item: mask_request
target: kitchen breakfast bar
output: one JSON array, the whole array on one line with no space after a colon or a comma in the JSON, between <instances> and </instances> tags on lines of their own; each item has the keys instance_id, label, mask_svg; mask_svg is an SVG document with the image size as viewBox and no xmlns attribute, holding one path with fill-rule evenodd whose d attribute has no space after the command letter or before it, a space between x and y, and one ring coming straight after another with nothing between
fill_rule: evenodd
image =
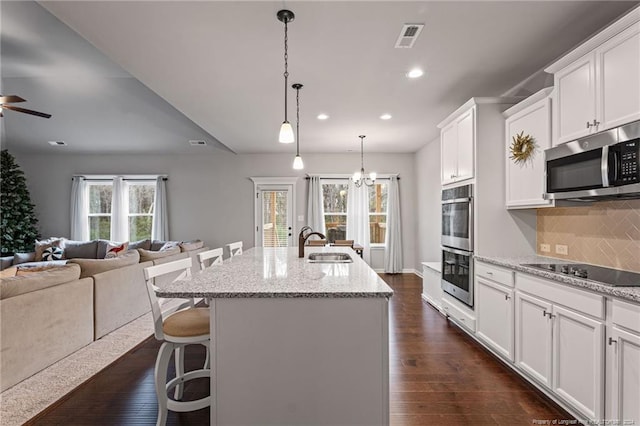
<instances>
[{"instance_id":1,"label":"kitchen breakfast bar","mask_svg":"<svg viewBox=\"0 0 640 426\"><path fill-rule=\"evenodd\" d=\"M208 298L211 312L211 425L279 425L283 424L310 425L389 425L389 330L388 301L394 292L354 251L345 247L307 247L304 259L298 257L298 248L254 248L195 274L190 279L177 281L157 291L159 297ZM307 258L310 253L349 253L353 263L311 263Z\"/></svg>"}]
</instances>

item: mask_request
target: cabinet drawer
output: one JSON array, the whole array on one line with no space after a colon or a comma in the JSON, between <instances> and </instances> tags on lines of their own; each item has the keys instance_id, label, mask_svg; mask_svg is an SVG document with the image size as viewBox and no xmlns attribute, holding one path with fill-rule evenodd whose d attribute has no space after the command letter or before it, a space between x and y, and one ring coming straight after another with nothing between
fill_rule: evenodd
<instances>
[{"instance_id":1,"label":"cabinet drawer","mask_svg":"<svg viewBox=\"0 0 640 426\"><path fill-rule=\"evenodd\" d=\"M528 274L516 273L516 287L517 289L544 299L551 301L555 304L559 304L600 319L604 319L604 297L593 293L569 287L560 283L535 277Z\"/></svg>"},{"instance_id":2,"label":"cabinet drawer","mask_svg":"<svg viewBox=\"0 0 640 426\"><path fill-rule=\"evenodd\" d=\"M640 305L636 305L614 299L612 309L612 319L613 323L620 326L636 332L640 334Z\"/></svg>"},{"instance_id":3,"label":"cabinet drawer","mask_svg":"<svg viewBox=\"0 0 640 426\"><path fill-rule=\"evenodd\" d=\"M509 287L514 287L514 272L508 269L497 266L484 263L480 262L476 262L476 266L475 273L476 276L486 278Z\"/></svg>"},{"instance_id":4,"label":"cabinet drawer","mask_svg":"<svg viewBox=\"0 0 640 426\"><path fill-rule=\"evenodd\" d=\"M446 315L455 319L457 323L474 333L475 333L476 329L476 320L472 317L447 300L448 299L443 299L441 303L442 303L442 308Z\"/></svg>"}]
</instances>

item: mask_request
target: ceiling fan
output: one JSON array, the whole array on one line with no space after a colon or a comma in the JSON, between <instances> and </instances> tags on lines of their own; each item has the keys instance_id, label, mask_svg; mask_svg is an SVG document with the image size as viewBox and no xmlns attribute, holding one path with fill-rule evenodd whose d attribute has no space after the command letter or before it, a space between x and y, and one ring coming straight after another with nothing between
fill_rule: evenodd
<instances>
[{"instance_id":1,"label":"ceiling fan","mask_svg":"<svg viewBox=\"0 0 640 426\"><path fill-rule=\"evenodd\" d=\"M8 95L6 96L0 96L0 117L4 117L3 116L2 110L6 109L18 112L20 112L45 118L50 118L52 114L48 114L32 110L22 108L14 106L8 104L23 102L27 101L19 96L13 95Z\"/></svg>"}]
</instances>

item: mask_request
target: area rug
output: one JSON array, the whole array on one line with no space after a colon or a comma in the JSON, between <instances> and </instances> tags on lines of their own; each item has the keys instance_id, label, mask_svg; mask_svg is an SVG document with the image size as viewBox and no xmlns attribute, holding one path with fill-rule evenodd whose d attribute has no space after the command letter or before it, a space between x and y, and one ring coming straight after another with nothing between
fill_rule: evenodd
<instances>
[{"instance_id":1,"label":"area rug","mask_svg":"<svg viewBox=\"0 0 640 426\"><path fill-rule=\"evenodd\" d=\"M14 386L6 390L0 394L0 424L4 426L21 425L51 405L138 345L153 334L153 320L150 312L83 348Z\"/></svg>"}]
</instances>

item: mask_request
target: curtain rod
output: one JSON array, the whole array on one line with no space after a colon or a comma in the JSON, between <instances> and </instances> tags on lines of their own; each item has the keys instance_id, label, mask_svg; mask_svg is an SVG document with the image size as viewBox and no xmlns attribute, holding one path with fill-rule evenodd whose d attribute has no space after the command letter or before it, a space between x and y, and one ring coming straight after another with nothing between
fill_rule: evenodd
<instances>
[{"instance_id":1,"label":"curtain rod","mask_svg":"<svg viewBox=\"0 0 640 426\"><path fill-rule=\"evenodd\" d=\"M112 177L111 179L107 178L87 178L86 176L82 175L73 175L72 178L77 177L82 177L90 181L95 182L111 182L113 181ZM124 181L154 181L157 179L155 178L123 178ZM164 176L162 176L162 180L165 181L169 181L168 177Z\"/></svg>"},{"instance_id":2,"label":"curtain rod","mask_svg":"<svg viewBox=\"0 0 640 426\"><path fill-rule=\"evenodd\" d=\"M345 178L337 177L320 177L321 180L348 180L351 178L349 177L343 177ZM375 179L377 180L388 180L391 178L387 177L383 177L385 178L379 177ZM308 180L312 177L310 176L306 176L305 179ZM401 179L398 175L397 179L399 180Z\"/></svg>"}]
</instances>

